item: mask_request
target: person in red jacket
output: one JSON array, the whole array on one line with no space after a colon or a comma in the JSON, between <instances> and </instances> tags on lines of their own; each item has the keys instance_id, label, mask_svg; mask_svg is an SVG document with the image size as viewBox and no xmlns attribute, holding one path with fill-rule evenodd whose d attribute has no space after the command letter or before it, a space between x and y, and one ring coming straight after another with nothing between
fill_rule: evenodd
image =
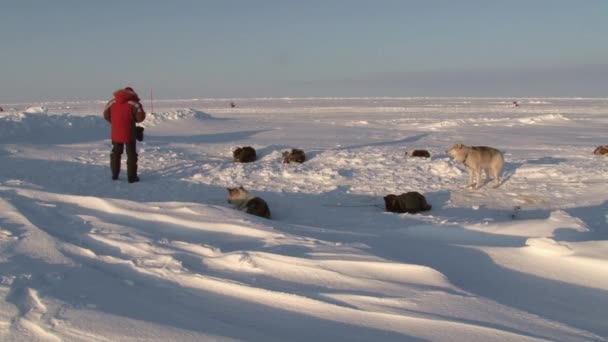
<instances>
[{"instance_id":1,"label":"person in red jacket","mask_svg":"<svg viewBox=\"0 0 608 342\"><path fill-rule=\"evenodd\" d=\"M104 109L104 118L111 123L111 138L113 147L110 157L110 163L113 181L117 179L120 172L121 161L121 157L126 145L127 161L127 175L129 183L138 182L137 167L138 155L136 151L135 126L136 122L142 122L145 118L145 113L137 95L130 87L113 92L114 98L110 100Z\"/></svg>"},{"instance_id":2,"label":"person in red jacket","mask_svg":"<svg viewBox=\"0 0 608 342\"><path fill-rule=\"evenodd\" d=\"M139 108L139 109L143 114L145 117L145 112L143 106L139 97L132 87L128 86L124 88L124 91L129 91L132 95L129 101L135 102ZM110 117L109 119L110 112L109 110L112 104L116 102L115 98L112 98L112 99L108 101L104 108L104 117L109 123L110 121Z\"/></svg>"}]
</instances>

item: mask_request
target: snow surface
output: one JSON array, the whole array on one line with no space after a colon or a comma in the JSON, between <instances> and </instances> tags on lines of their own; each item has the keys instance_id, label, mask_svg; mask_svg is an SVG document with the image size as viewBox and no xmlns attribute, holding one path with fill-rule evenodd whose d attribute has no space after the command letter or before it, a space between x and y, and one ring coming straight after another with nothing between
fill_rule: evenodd
<instances>
[{"instance_id":1,"label":"snow surface","mask_svg":"<svg viewBox=\"0 0 608 342\"><path fill-rule=\"evenodd\" d=\"M608 99L518 99L520 107L512 106L512 99L452 98L268 98L260 99L202 99L157 101L146 122L145 141L139 144L141 183L127 185L124 165L120 181L110 181L108 125L100 116L105 101L4 104L8 111L0 114L0 338L4 341L170 341L420 341L608 341L608 158L591 154L596 146L607 144ZM468 176L462 165L448 158L444 150L457 143L494 146L505 152L504 184L500 188L463 189ZM235 211L226 201L226 187L242 185L268 202L274 219L268 220ZM422 192L434 209L419 215L385 213L382 196L410 191ZM232 163L231 150L247 144L257 149L259 160L249 164ZM308 160L303 164L281 164L281 152L293 148L304 149ZM406 152L417 148L430 150L430 159L407 157Z\"/></svg>"}]
</instances>

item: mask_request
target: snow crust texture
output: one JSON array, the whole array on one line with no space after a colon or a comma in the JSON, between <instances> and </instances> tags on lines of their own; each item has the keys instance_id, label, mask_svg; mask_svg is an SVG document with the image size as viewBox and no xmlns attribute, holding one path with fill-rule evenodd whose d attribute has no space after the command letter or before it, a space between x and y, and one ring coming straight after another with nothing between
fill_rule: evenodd
<instances>
[{"instance_id":1,"label":"snow crust texture","mask_svg":"<svg viewBox=\"0 0 608 342\"><path fill-rule=\"evenodd\" d=\"M608 157L591 154L597 146L607 144L608 99L517 99L520 107L512 107L513 99L445 98L266 98L262 99L203 99L158 101L147 118L144 142L138 144L141 183L126 183L126 164L118 181L109 179L109 126L100 115L105 101L6 104L0 118L0 341L440 341L608 341ZM489 183L476 190L466 189L467 173L463 165L448 157L445 151L456 143L490 146L505 152L504 183L494 190ZM385 213L382 196L410 191L422 192L434 209L417 215ZM226 202L227 187L242 186L268 203L273 216L271 221L236 210ZM232 162L232 150L238 146L254 146L259 160L245 164ZM296 147L307 153L304 164L283 164L281 153ZM408 157L408 150L428 149L431 158Z\"/></svg>"}]
</instances>

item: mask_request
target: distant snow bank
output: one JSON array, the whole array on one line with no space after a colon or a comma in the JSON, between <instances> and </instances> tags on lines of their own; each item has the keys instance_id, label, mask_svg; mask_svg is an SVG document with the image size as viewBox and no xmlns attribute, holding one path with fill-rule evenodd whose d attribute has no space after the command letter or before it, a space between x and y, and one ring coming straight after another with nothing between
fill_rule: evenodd
<instances>
[{"instance_id":1,"label":"distant snow bank","mask_svg":"<svg viewBox=\"0 0 608 342\"><path fill-rule=\"evenodd\" d=\"M24 112L24 113L37 114L47 114L48 112L48 108L44 106L34 106L27 108Z\"/></svg>"},{"instance_id":2,"label":"distant snow bank","mask_svg":"<svg viewBox=\"0 0 608 342\"><path fill-rule=\"evenodd\" d=\"M108 136L108 123L100 116L75 116L67 114L57 115L49 115L42 111L37 112L8 113L7 115L0 115L0 143L26 142L31 143L70 143L103 139ZM41 106L35 109L45 110Z\"/></svg>"},{"instance_id":3,"label":"distant snow bank","mask_svg":"<svg viewBox=\"0 0 608 342\"><path fill-rule=\"evenodd\" d=\"M141 124L144 126L154 126L166 121L182 120L187 119L197 119L202 120L215 119L211 115L204 112L189 108L185 109L178 109L165 112L147 113L146 120Z\"/></svg>"},{"instance_id":4,"label":"distant snow bank","mask_svg":"<svg viewBox=\"0 0 608 342\"><path fill-rule=\"evenodd\" d=\"M546 122L548 122L569 121L570 120L561 114L548 114L546 115L536 116L532 117L522 118L518 120L520 123L527 124L536 124Z\"/></svg>"},{"instance_id":5,"label":"distant snow bank","mask_svg":"<svg viewBox=\"0 0 608 342\"><path fill-rule=\"evenodd\" d=\"M451 119L420 125L419 127L423 129L434 130L441 130L458 128L460 126L502 126L509 127L527 125L554 124L560 124L572 121L561 113L554 113L552 114L536 115L517 118L511 117L487 117L463 119ZM410 126L418 124L416 123L409 123Z\"/></svg>"},{"instance_id":6,"label":"distant snow bank","mask_svg":"<svg viewBox=\"0 0 608 342\"><path fill-rule=\"evenodd\" d=\"M90 115L78 116L70 114L48 114L48 109L42 106L30 107L23 112L6 112L0 113L0 143L26 142L35 143L71 143L98 140L109 138L109 124L99 115ZM149 113L142 125L147 126L155 126L167 121L194 119L213 119L212 115L192 109L178 109L172 111L157 113Z\"/></svg>"}]
</instances>

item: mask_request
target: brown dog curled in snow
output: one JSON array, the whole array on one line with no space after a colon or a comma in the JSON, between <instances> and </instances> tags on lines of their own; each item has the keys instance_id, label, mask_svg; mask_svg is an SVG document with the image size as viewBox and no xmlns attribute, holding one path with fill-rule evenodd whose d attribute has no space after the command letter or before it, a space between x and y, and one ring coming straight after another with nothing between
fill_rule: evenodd
<instances>
[{"instance_id":1,"label":"brown dog curled in snow","mask_svg":"<svg viewBox=\"0 0 608 342\"><path fill-rule=\"evenodd\" d=\"M398 195L390 194L384 197L386 211L390 212L401 213L409 213L413 214L417 213L421 211L426 211L431 210L432 206L428 204L424 196L417 192L409 192Z\"/></svg>"},{"instance_id":2,"label":"brown dog curled in snow","mask_svg":"<svg viewBox=\"0 0 608 342\"><path fill-rule=\"evenodd\" d=\"M594 150L593 154L598 155L608 155L608 145L602 145L604 146L599 146Z\"/></svg>"},{"instance_id":3,"label":"brown dog curled in snow","mask_svg":"<svg viewBox=\"0 0 608 342\"><path fill-rule=\"evenodd\" d=\"M228 194L228 202L234 205L236 209L247 212L246 213L262 217L269 219L271 215L269 208L267 204L262 198L253 196L246 190L241 186L239 187L227 188Z\"/></svg>"},{"instance_id":4,"label":"brown dog curled in snow","mask_svg":"<svg viewBox=\"0 0 608 342\"><path fill-rule=\"evenodd\" d=\"M430 158L430 153L426 150L413 150L409 155L412 157L417 157Z\"/></svg>"},{"instance_id":5,"label":"brown dog curled in snow","mask_svg":"<svg viewBox=\"0 0 608 342\"><path fill-rule=\"evenodd\" d=\"M292 149L291 152L287 151L283 152L282 155L283 159L283 163L289 163L293 162L298 163L302 163L306 160L304 151L300 149Z\"/></svg>"},{"instance_id":6,"label":"brown dog curled in snow","mask_svg":"<svg viewBox=\"0 0 608 342\"><path fill-rule=\"evenodd\" d=\"M236 162L247 163L256 161L257 158L255 149L253 147L249 146L244 146L246 147L240 147L236 148L233 152L233 160Z\"/></svg>"}]
</instances>

